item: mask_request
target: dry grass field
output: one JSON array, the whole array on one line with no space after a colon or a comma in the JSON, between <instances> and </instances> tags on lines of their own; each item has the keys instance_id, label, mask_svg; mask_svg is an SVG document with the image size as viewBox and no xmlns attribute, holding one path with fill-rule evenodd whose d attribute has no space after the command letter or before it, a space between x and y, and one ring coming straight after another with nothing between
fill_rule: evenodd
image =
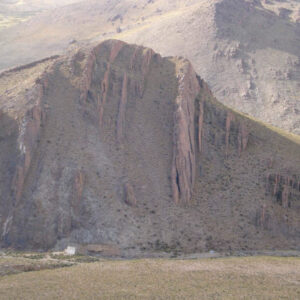
<instances>
[{"instance_id":1,"label":"dry grass field","mask_svg":"<svg viewBox=\"0 0 300 300\"><path fill-rule=\"evenodd\" d=\"M256 257L230 258L190 260L170 260L166 259L119 261L101 261L93 263L82 263L69 267L10 275L0 277L0 299L124 299L300 299L300 258Z\"/></svg>"}]
</instances>

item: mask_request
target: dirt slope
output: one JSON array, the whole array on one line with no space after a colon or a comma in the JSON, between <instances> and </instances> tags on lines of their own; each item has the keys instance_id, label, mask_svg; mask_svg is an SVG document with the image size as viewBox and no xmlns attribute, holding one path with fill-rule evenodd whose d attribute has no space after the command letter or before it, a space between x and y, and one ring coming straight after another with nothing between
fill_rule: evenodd
<instances>
[{"instance_id":1,"label":"dirt slope","mask_svg":"<svg viewBox=\"0 0 300 300\"><path fill-rule=\"evenodd\" d=\"M0 69L26 63L76 47L80 44L88 42L114 38L147 46L164 55L181 55L188 58L193 64L197 72L202 75L218 99L224 103L259 119L295 133L300 134L300 65L299 61L300 47L299 15L300 5L298 1L221 0L189 1L146 0L140 1L129 0L99 1L89 0L38 14L27 22L0 33Z\"/></svg>"},{"instance_id":2,"label":"dirt slope","mask_svg":"<svg viewBox=\"0 0 300 300\"><path fill-rule=\"evenodd\" d=\"M299 249L300 171L300 137L264 125L226 108L215 100L206 83L198 77L189 61L182 58L163 58L150 49L110 39L94 47L88 47L59 58L54 57L0 74L0 147L5 150L0 152L1 175L0 180L0 212L1 246L33 249L64 248L68 243L85 244L106 244L119 248L122 255L137 255L158 250L192 252L208 250L253 249Z\"/></svg>"}]
</instances>

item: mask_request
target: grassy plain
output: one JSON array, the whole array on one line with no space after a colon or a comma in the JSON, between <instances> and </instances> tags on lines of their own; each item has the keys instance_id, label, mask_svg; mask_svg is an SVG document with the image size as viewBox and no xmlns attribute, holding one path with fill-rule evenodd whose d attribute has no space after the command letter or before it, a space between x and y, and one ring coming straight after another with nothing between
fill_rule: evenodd
<instances>
[{"instance_id":1,"label":"grassy plain","mask_svg":"<svg viewBox=\"0 0 300 300\"><path fill-rule=\"evenodd\" d=\"M262 257L234 257L211 259L184 260L160 259L126 260L113 261L105 260L92 263L78 263L70 267L8 275L0 277L0 299L118 299L300 299L300 258L280 257ZM0 262L0 269L4 261Z\"/></svg>"}]
</instances>

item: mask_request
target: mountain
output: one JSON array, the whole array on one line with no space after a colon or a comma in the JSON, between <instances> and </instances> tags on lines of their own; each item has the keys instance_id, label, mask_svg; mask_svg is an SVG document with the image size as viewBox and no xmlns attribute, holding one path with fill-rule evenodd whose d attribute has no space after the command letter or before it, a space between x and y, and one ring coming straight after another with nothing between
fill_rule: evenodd
<instances>
[{"instance_id":1,"label":"mountain","mask_svg":"<svg viewBox=\"0 0 300 300\"><path fill-rule=\"evenodd\" d=\"M217 101L207 85L196 73L188 60L178 57L162 57L150 49L116 40L109 40L96 45L76 50L65 56L51 57L4 72L0 76L0 164L1 168L0 179L0 210L1 246L23 249L43 249L62 248L69 244L92 245L109 245L118 249L122 255L133 256L160 250L190 253L208 250L299 249L300 207L300 137L266 125L228 108Z\"/></svg>"},{"instance_id":2,"label":"mountain","mask_svg":"<svg viewBox=\"0 0 300 300\"><path fill-rule=\"evenodd\" d=\"M208 84L218 99L225 104L254 117L294 133L300 134L300 63L299 59L300 47L300 3L294 0L288 1L270 0L266 1L252 0L205 0L201 1L191 0L187 1L179 0L174 1L162 0L122 0L104 1L88 0L42 12L19 25L0 32L0 69L4 69L81 47L92 42L113 38L150 47L166 56L171 55L187 57Z\"/></svg>"}]
</instances>

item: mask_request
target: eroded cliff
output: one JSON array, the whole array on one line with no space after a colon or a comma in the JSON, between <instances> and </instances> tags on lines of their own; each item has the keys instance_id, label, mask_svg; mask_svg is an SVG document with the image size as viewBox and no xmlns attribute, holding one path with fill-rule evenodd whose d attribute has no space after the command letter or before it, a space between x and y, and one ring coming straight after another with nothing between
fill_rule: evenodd
<instances>
[{"instance_id":1,"label":"eroded cliff","mask_svg":"<svg viewBox=\"0 0 300 300\"><path fill-rule=\"evenodd\" d=\"M1 146L0 163L2 171L0 177L0 213L1 245L25 249L39 249L60 248L70 243L116 245L124 255L137 255L141 252L163 250L192 252L213 249L219 250L240 249L295 248L299 247L299 194L300 154L299 137L278 132L225 107L216 101L205 82L197 76L191 64L183 58L164 58L150 49L110 39L94 47L80 49L66 57L55 57L7 72L0 77L1 96L0 100Z\"/></svg>"}]
</instances>

